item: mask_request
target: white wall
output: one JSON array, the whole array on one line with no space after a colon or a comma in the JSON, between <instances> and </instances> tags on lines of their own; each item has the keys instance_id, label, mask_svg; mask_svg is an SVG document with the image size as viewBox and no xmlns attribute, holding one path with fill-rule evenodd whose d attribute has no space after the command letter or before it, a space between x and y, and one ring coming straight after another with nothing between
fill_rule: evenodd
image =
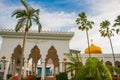
<instances>
[{"instance_id":1,"label":"white wall","mask_svg":"<svg viewBox=\"0 0 120 80\"><path fill-rule=\"evenodd\" d=\"M48 52L49 48L53 45L57 51L57 53L59 57L60 60L64 59L63 58L64 53L68 53L69 51L69 41L67 40L42 40L38 39L40 40L36 39L27 39L26 41L26 45L24 54L25 58L29 58L28 57L32 48L36 45L39 47L40 51L40 53L43 59L45 59ZM23 39L21 38L3 38L3 40L0 53L1 53L0 56L0 57L5 56L6 56L6 59L9 60L10 60L11 55L14 51L14 47L15 49L19 43L22 47L22 45Z\"/></svg>"}]
</instances>

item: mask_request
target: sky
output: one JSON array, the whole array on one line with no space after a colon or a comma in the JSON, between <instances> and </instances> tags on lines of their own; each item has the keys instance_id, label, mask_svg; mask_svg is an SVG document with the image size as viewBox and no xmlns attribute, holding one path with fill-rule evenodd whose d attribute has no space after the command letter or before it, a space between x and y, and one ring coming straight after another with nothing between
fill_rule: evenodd
<instances>
[{"instance_id":1,"label":"sky","mask_svg":"<svg viewBox=\"0 0 120 80\"><path fill-rule=\"evenodd\" d=\"M120 16L120 0L26 0L32 7L36 9L40 9L40 21L42 25L42 29L44 30L53 31L63 31L74 32L74 37L71 39L70 44L70 49L80 50L82 54L87 47L87 40L85 31L82 31L78 30L78 26L75 21L78 16L79 13L84 12L85 12L88 18L88 20L92 21L96 24L93 25L93 29L88 32L89 33L90 43L91 45L91 40L93 40L92 44L93 43L98 46L101 47L104 54L109 53L111 54L111 49L109 40L106 36L106 38L101 37L99 31L100 27L100 23L105 20L109 20L111 22L111 26L113 25L114 21L119 14ZM20 1L21 0L0 0L0 29L14 29L17 22L17 20L13 17L11 17L12 12L16 9L20 8L24 8ZM120 35L114 35L116 36L112 37L112 41L115 54L116 54L120 53ZM32 28L35 29L38 27L36 25L32 25L36 28ZM1 41L3 39L0 39L0 43Z\"/></svg>"}]
</instances>

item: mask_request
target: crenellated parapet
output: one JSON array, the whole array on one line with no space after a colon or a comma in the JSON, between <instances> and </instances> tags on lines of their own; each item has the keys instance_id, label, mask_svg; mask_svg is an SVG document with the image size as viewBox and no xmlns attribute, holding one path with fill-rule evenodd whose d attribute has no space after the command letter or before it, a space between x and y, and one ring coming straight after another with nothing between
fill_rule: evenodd
<instances>
[{"instance_id":1,"label":"crenellated parapet","mask_svg":"<svg viewBox=\"0 0 120 80\"><path fill-rule=\"evenodd\" d=\"M27 38L34 39L61 39L59 40L63 39L63 40L67 39L68 40L72 38L74 34L74 32L68 32L54 31L47 31L45 30L40 32L40 33L36 30L30 30L28 33ZM20 30L19 32L15 32L15 30L13 29L0 29L0 34L3 38L4 37L10 38L8 37L12 38L10 37L15 38L23 38L24 32L24 30Z\"/></svg>"}]
</instances>

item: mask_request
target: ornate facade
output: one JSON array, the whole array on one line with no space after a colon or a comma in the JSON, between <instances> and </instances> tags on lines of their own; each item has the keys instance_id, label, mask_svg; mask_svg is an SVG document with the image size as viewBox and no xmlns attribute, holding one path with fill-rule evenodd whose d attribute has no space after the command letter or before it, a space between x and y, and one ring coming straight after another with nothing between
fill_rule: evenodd
<instances>
[{"instance_id":1,"label":"ornate facade","mask_svg":"<svg viewBox=\"0 0 120 80\"><path fill-rule=\"evenodd\" d=\"M23 76L24 76L35 73L40 75L42 79L43 80L48 76L54 76L60 72L64 72L65 71L64 58L65 58L64 53L74 52L81 53L78 51L69 49L69 42L73 36L75 34L72 32L59 32L43 31L39 33L38 33L35 31L30 31L27 36L26 45L24 55L23 61L24 59L23 66ZM0 76L1 77L5 76L4 77L5 80L7 74L9 73L15 76L16 75L18 75L19 71L21 52L22 54L22 45L24 32L20 31L21 32L16 32L13 30L0 30L0 34L2 38L2 41L0 53L0 57L4 57L3 56L6 58L1 59L0 66L0 75L2 75L4 76ZM115 54L115 63L114 63L112 54L101 54L103 53L101 48L93 44L88 48L90 48L91 57L97 57L101 60L103 60L106 65L114 65L120 67L120 54ZM89 56L88 54L89 50L87 47L85 50L85 53L87 54L81 54L83 64L85 64L86 61ZM48 73L53 73L51 74L46 74ZM70 77L69 74L68 76ZM67 61L69 61L68 59Z\"/></svg>"},{"instance_id":2,"label":"ornate facade","mask_svg":"<svg viewBox=\"0 0 120 80\"><path fill-rule=\"evenodd\" d=\"M64 67L63 63L64 53L69 53L69 42L72 37L73 37L74 33L72 32L56 32L46 31L42 31L39 33L38 33L35 31L30 31L27 36L26 43L26 45L24 55L24 60L23 65L24 65L22 69L23 69L23 76L30 74L32 74L36 73L41 72L41 74L42 80L44 80L46 76L46 68L49 68L49 70L52 70L52 75L50 76L53 76L58 73L64 71ZM2 37L2 41L0 53L0 57L5 56L6 56L6 59L4 59L8 62L3 63L2 61L0 64L1 65L5 64L6 69L0 69L0 72L4 72L4 79L5 79L7 74L9 73L13 75L18 75L19 71L20 61L21 63L20 58L22 50L22 45L24 32L20 31L21 32L16 32L13 30L0 30L0 34ZM41 71L38 71L38 68L41 68Z\"/></svg>"}]
</instances>

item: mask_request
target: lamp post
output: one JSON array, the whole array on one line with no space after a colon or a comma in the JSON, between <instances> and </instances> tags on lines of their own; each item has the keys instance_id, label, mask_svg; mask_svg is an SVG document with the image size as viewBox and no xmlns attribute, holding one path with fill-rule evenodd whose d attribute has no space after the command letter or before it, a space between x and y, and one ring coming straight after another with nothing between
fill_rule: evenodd
<instances>
[{"instance_id":1,"label":"lamp post","mask_svg":"<svg viewBox=\"0 0 120 80\"><path fill-rule=\"evenodd\" d=\"M1 62L3 62L3 73L5 69L6 64L5 66L6 62L6 56L2 56L2 58Z\"/></svg>"},{"instance_id":2,"label":"lamp post","mask_svg":"<svg viewBox=\"0 0 120 80\"><path fill-rule=\"evenodd\" d=\"M2 56L1 58L3 59L1 60L0 61L1 62L3 63L3 68L2 66L3 72L2 70L3 74L3 78L5 74L6 64L7 60L6 62L6 56Z\"/></svg>"},{"instance_id":3,"label":"lamp post","mask_svg":"<svg viewBox=\"0 0 120 80\"><path fill-rule=\"evenodd\" d=\"M65 73L66 71L66 62L67 58L65 56L63 60L64 61L65 69Z\"/></svg>"}]
</instances>

